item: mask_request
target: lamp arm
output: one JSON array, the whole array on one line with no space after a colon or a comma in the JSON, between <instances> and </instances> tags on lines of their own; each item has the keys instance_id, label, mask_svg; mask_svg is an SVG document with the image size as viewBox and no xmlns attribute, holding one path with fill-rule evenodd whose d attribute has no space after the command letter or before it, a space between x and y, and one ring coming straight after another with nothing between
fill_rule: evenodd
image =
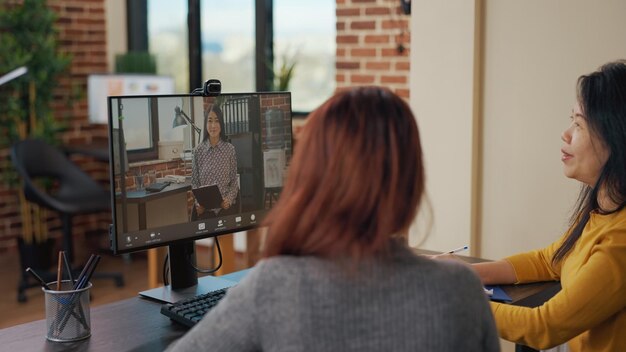
<instances>
[{"instance_id":1,"label":"lamp arm","mask_svg":"<svg viewBox=\"0 0 626 352\"><path fill-rule=\"evenodd\" d=\"M197 132L200 138L201 130L201 129L195 125L195 123L189 118L185 112L181 109L180 112L183 117L187 122L191 125L195 132Z\"/></svg>"}]
</instances>

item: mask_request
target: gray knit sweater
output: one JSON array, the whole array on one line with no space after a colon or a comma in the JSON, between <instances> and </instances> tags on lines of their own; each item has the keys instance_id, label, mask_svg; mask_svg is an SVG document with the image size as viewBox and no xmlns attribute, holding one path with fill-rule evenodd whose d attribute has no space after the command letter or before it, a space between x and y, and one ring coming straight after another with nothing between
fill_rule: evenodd
<instances>
[{"instance_id":1,"label":"gray knit sweater","mask_svg":"<svg viewBox=\"0 0 626 352\"><path fill-rule=\"evenodd\" d=\"M226 297L199 323L184 336L169 347L168 351L443 351L499 351L499 342L493 318L480 281L471 270L454 261L437 261L415 255L404 245L394 244L390 258L366 260L355 267L313 257L280 256L261 261L237 286L230 289Z\"/></svg>"}]
</instances>

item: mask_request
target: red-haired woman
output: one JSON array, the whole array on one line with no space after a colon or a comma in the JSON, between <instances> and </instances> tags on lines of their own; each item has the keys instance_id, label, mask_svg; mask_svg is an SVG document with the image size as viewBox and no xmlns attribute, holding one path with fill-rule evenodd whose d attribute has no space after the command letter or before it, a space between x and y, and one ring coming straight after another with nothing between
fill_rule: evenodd
<instances>
[{"instance_id":1,"label":"red-haired woman","mask_svg":"<svg viewBox=\"0 0 626 352\"><path fill-rule=\"evenodd\" d=\"M408 105L390 90L376 87L361 87L338 92L310 115L301 135L280 200L267 219L268 231L264 259L198 324L171 348L177 351L215 350L260 351L499 351L499 343L487 300L478 277L465 265L455 262L435 261L414 254L406 243L407 231L418 210L424 191L424 174L419 134L415 119Z\"/></svg>"}]
</instances>

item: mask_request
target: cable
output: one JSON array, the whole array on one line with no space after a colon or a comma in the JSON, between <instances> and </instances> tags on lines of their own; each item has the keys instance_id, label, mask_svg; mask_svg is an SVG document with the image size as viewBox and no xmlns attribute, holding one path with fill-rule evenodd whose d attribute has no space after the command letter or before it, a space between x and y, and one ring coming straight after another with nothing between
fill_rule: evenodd
<instances>
[{"instance_id":1,"label":"cable","mask_svg":"<svg viewBox=\"0 0 626 352\"><path fill-rule=\"evenodd\" d=\"M162 273L163 277L163 281L164 285L168 285L169 263L169 253L167 253L164 259L163 266L163 271Z\"/></svg>"},{"instance_id":2,"label":"cable","mask_svg":"<svg viewBox=\"0 0 626 352\"><path fill-rule=\"evenodd\" d=\"M214 273L220 269L223 262L221 249L218 238L216 236L214 239L217 248L218 254L218 263L216 267L212 269L202 269L195 266L191 260L191 256L188 256L187 259L190 266L197 272L206 274L210 274ZM163 269L162 273L164 285L168 285L169 267L169 253L164 257Z\"/></svg>"},{"instance_id":3,"label":"cable","mask_svg":"<svg viewBox=\"0 0 626 352\"><path fill-rule=\"evenodd\" d=\"M214 240L217 248L218 254L218 263L216 267L212 269L202 269L195 266L190 257L188 257L189 264L193 267L193 269L200 273L211 274L219 270L222 265L222 254L219 242L217 237L215 237Z\"/></svg>"}]
</instances>

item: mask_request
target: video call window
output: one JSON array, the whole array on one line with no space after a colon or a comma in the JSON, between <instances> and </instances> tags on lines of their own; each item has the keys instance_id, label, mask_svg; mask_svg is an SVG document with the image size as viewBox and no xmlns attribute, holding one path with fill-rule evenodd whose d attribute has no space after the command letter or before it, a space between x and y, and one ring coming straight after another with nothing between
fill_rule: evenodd
<instances>
[{"instance_id":1,"label":"video call window","mask_svg":"<svg viewBox=\"0 0 626 352\"><path fill-rule=\"evenodd\" d=\"M165 245L172 242L213 236L238 231L257 226L268 210L276 201L282 188L285 172L292 154L291 117L291 93L251 93L247 94L224 94L213 97L178 95L109 97L110 126L112 162L111 176L114 187L114 252L121 253Z\"/></svg>"}]
</instances>

